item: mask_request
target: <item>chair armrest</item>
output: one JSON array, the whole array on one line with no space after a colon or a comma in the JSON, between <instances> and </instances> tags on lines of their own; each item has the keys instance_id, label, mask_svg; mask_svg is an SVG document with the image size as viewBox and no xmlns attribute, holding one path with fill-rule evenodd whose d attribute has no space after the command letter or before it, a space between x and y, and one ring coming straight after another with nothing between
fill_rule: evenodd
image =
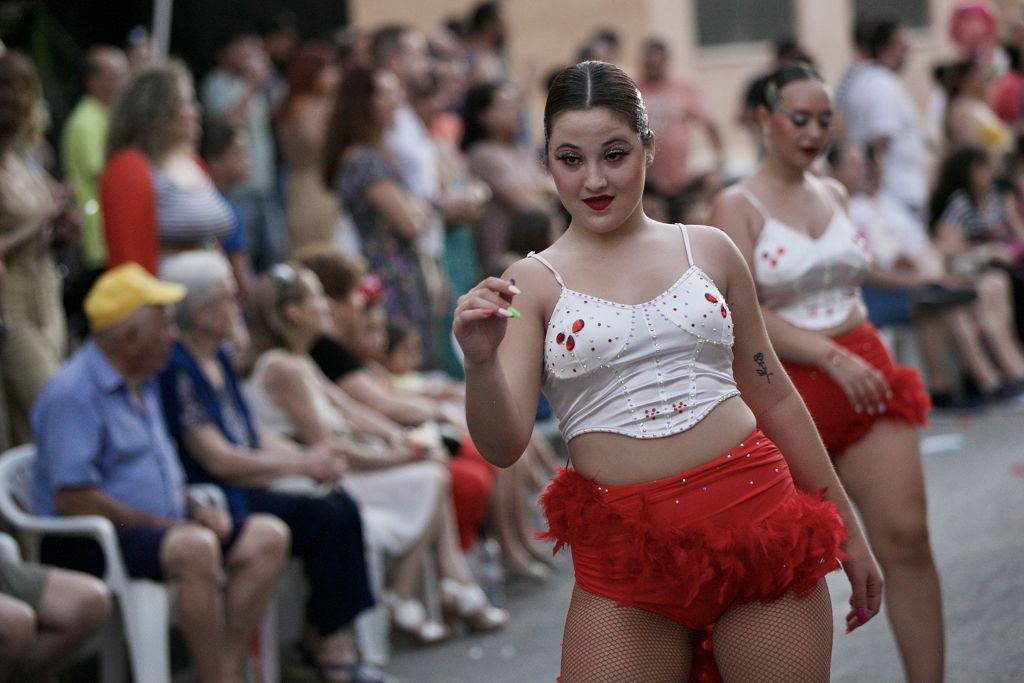
<instances>
[{"instance_id":1,"label":"chair armrest","mask_svg":"<svg viewBox=\"0 0 1024 683\"><path fill-rule=\"evenodd\" d=\"M17 531L49 536L87 538L95 540L100 546L104 557L106 568L105 580L112 587L126 584L128 578L124 566L114 525L109 519L96 515L86 515L62 517L51 517L22 514L14 525Z\"/></svg>"},{"instance_id":2,"label":"chair armrest","mask_svg":"<svg viewBox=\"0 0 1024 683\"><path fill-rule=\"evenodd\" d=\"M22 560L20 550L14 538L4 533L0 533L0 561L12 563L18 563Z\"/></svg>"}]
</instances>

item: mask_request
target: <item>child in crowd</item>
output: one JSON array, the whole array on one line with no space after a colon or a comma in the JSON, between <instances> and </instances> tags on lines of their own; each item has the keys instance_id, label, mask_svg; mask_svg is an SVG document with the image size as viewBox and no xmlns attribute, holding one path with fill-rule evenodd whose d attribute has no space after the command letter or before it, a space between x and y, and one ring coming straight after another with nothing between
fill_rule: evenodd
<instances>
[{"instance_id":1,"label":"child in crowd","mask_svg":"<svg viewBox=\"0 0 1024 683\"><path fill-rule=\"evenodd\" d=\"M464 392L459 384L443 373L425 373L421 371L423 358L422 349L422 340L417 330L410 325L399 322L386 324L386 345L380 360L385 370L389 373L391 384L395 387L427 396L436 400L464 400Z\"/></svg>"},{"instance_id":2,"label":"child in crowd","mask_svg":"<svg viewBox=\"0 0 1024 683\"><path fill-rule=\"evenodd\" d=\"M232 229L221 245L231 266L241 300L246 302L252 290L252 271L245 234L245 228L239 209L227 195L231 190L249 177L251 161L247 139L243 130L220 119L210 119L204 123L200 147L200 154L217 189L228 205L232 214Z\"/></svg>"}]
</instances>

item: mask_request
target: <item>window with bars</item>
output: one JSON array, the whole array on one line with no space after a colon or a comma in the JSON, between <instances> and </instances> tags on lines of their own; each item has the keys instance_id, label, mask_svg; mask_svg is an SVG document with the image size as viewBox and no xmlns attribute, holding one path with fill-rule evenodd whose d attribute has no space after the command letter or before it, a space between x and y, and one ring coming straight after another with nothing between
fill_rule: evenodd
<instances>
[{"instance_id":1,"label":"window with bars","mask_svg":"<svg viewBox=\"0 0 1024 683\"><path fill-rule=\"evenodd\" d=\"M890 0L854 0L851 4L853 11L854 19L860 19L881 16L897 19L906 26L910 28L918 28L927 27L929 18L928 0L901 0L897 3Z\"/></svg>"},{"instance_id":2,"label":"window with bars","mask_svg":"<svg viewBox=\"0 0 1024 683\"><path fill-rule=\"evenodd\" d=\"M703 47L715 46L736 43L770 41L794 33L792 0L696 0L698 44Z\"/></svg>"}]
</instances>

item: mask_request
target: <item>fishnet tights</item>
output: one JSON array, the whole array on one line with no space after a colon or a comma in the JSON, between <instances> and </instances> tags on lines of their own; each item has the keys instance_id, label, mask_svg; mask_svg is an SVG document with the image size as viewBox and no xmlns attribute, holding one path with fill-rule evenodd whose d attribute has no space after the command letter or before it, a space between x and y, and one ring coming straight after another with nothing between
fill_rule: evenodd
<instances>
[{"instance_id":1,"label":"fishnet tights","mask_svg":"<svg viewBox=\"0 0 1024 683\"><path fill-rule=\"evenodd\" d=\"M829 681L833 632L831 602L826 584L822 580L812 594L800 600L790 594L772 603L755 602L733 605L716 622L712 642L716 661L725 683L820 683Z\"/></svg>"},{"instance_id":2,"label":"fishnet tights","mask_svg":"<svg viewBox=\"0 0 1024 683\"><path fill-rule=\"evenodd\" d=\"M697 634L662 616L640 609L615 607L615 601L596 596L575 586L566 622L561 662L561 683L685 683L689 676ZM820 683L829 681L832 638L832 611L827 588L823 580L812 594L800 600L790 595L768 604L758 602L734 605L725 612L716 624L713 637L714 656L725 683Z\"/></svg>"},{"instance_id":3,"label":"fishnet tights","mask_svg":"<svg viewBox=\"0 0 1024 683\"><path fill-rule=\"evenodd\" d=\"M690 667L695 639L693 632L662 616L636 608L616 608L615 601L600 597L575 587L569 609L564 632L560 679L562 683L682 683L686 681Z\"/></svg>"}]
</instances>

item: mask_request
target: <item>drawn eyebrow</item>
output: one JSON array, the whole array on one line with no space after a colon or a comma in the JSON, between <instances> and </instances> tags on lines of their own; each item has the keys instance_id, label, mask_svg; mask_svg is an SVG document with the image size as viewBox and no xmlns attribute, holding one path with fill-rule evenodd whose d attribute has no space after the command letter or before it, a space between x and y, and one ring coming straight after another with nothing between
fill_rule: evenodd
<instances>
[{"instance_id":1,"label":"drawn eyebrow","mask_svg":"<svg viewBox=\"0 0 1024 683\"><path fill-rule=\"evenodd\" d=\"M616 136L604 141L601 146L604 147L616 143L622 143L629 144L628 140L618 136ZM558 145L558 148L568 148L576 150L582 149L580 146L569 142L565 142Z\"/></svg>"}]
</instances>

